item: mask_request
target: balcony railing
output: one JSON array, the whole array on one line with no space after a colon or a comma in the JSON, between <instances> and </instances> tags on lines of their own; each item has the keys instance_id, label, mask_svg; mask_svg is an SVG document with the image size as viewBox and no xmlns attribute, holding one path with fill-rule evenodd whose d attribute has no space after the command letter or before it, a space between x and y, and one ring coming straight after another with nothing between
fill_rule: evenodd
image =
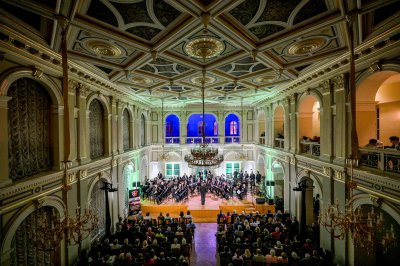
<instances>
[{"instance_id":1,"label":"balcony railing","mask_svg":"<svg viewBox=\"0 0 400 266\"><path fill-rule=\"evenodd\" d=\"M240 143L240 136L236 136L228 137L226 135L225 139L225 143Z\"/></svg>"},{"instance_id":2,"label":"balcony railing","mask_svg":"<svg viewBox=\"0 0 400 266\"><path fill-rule=\"evenodd\" d=\"M315 156L320 156L320 143L316 142L306 141L301 141L300 144L300 152L303 154L307 154Z\"/></svg>"},{"instance_id":3,"label":"balcony railing","mask_svg":"<svg viewBox=\"0 0 400 266\"><path fill-rule=\"evenodd\" d=\"M263 144L264 146L265 142L265 137L259 137L259 144Z\"/></svg>"},{"instance_id":4,"label":"balcony railing","mask_svg":"<svg viewBox=\"0 0 400 266\"><path fill-rule=\"evenodd\" d=\"M202 139L203 141L202 137L186 137L186 144L199 144L203 142ZM205 137L204 140L205 143L219 143L219 138L218 136L214 136L212 137Z\"/></svg>"},{"instance_id":5,"label":"balcony railing","mask_svg":"<svg viewBox=\"0 0 400 266\"><path fill-rule=\"evenodd\" d=\"M394 173L400 173L400 151L389 149L379 149L367 148L363 148L359 150L361 155L359 164L363 166Z\"/></svg>"},{"instance_id":6,"label":"balcony railing","mask_svg":"<svg viewBox=\"0 0 400 266\"><path fill-rule=\"evenodd\" d=\"M284 139L282 138L275 138L274 144L275 148L278 148L283 149L284 147Z\"/></svg>"},{"instance_id":7,"label":"balcony railing","mask_svg":"<svg viewBox=\"0 0 400 266\"><path fill-rule=\"evenodd\" d=\"M165 144L179 144L180 142L180 137L165 137Z\"/></svg>"}]
</instances>

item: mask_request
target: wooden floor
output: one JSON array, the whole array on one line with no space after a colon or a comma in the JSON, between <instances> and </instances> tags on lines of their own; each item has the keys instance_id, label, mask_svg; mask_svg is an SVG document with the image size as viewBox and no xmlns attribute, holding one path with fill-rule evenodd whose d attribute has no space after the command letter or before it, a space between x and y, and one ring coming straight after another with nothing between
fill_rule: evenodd
<instances>
[{"instance_id":1,"label":"wooden floor","mask_svg":"<svg viewBox=\"0 0 400 266\"><path fill-rule=\"evenodd\" d=\"M175 202L171 199L165 201L160 204L157 204L148 200L141 200L141 209L143 214L150 213L151 217L156 218L161 211L164 214L169 213L171 217L177 217L182 210L185 213L190 210L195 222L204 222L208 223L211 222L215 223L217 215L221 209L223 213L232 212L235 210L239 213L243 211L250 212L258 211L263 214L269 210L273 212L275 211L275 205L259 204L255 204L255 197L249 194L247 197L241 200L235 197L228 200L217 197L210 193L208 193L205 201L205 205L201 205L201 200L200 195L196 195L189 197L186 201L180 202Z\"/></svg>"}]
</instances>

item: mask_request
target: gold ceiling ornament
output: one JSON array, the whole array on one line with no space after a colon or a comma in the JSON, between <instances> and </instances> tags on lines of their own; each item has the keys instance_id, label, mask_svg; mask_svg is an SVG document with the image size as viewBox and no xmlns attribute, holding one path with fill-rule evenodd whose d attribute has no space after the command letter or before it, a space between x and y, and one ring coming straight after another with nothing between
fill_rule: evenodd
<instances>
[{"instance_id":1,"label":"gold ceiling ornament","mask_svg":"<svg viewBox=\"0 0 400 266\"><path fill-rule=\"evenodd\" d=\"M206 77L201 76L197 76L195 77L194 77L190 79L191 83L197 85L201 85L203 80L204 80L204 84L206 85L207 84L211 84L215 82L216 80L216 78L211 76L204 76Z\"/></svg>"},{"instance_id":2,"label":"gold ceiling ornament","mask_svg":"<svg viewBox=\"0 0 400 266\"><path fill-rule=\"evenodd\" d=\"M281 69L277 70L274 73L268 74L255 78L254 81L255 82L259 84L262 84L269 83L273 82L277 80L281 77L283 70Z\"/></svg>"},{"instance_id":3,"label":"gold ceiling ornament","mask_svg":"<svg viewBox=\"0 0 400 266\"><path fill-rule=\"evenodd\" d=\"M204 62L207 59L215 57L219 55L224 51L225 45L218 39L210 35L208 31L208 27L211 19L210 13L203 13L201 18L204 28L203 34L194 38L187 43L184 47L185 52L191 57L203 59Z\"/></svg>"},{"instance_id":4,"label":"gold ceiling ornament","mask_svg":"<svg viewBox=\"0 0 400 266\"><path fill-rule=\"evenodd\" d=\"M144 86L153 84L154 82L154 80L150 78L142 76L132 76L134 77L130 77L129 80L135 84Z\"/></svg>"},{"instance_id":5,"label":"gold ceiling ornament","mask_svg":"<svg viewBox=\"0 0 400 266\"><path fill-rule=\"evenodd\" d=\"M320 37L312 37L314 38L310 38L298 41L292 44L288 49L288 54L291 55L299 56L309 54L314 52L317 51L323 47L324 47L327 42L328 41L324 38Z\"/></svg>"},{"instance_id":6,"label":"gold ceiling ornament","mask_svg":"<svg viewBox=\"0 0 400 266\"><path fill-rule=\"evenodd\" d=\"M272 82L276 80L278 78L274 75L263 75L265 76L258 77L254 79L254 83L255 82L259 84L263 84Z\"/></svg>"},{"instance_id":7,"label":"gold ceiling ornament","mask_svg":"<svg viewBox=\"0 0 400 266\"><path fill-rule=\"evenodd\" d=\"M353 165L358 165L358 160L352 159L347 159L345 164L350 164L350 181L346 182L346 187L349 192L347 202L342 209L337 199L335 204L328 204L327 208L322 210L319 216L319 221L320 225L324 226L329 233L335 238L343 240L349 235L353 240L354 245L362 248L366 250L368 254L374 251L377 245L381 245L382 250L386 251L396 244L396 239L393 226L392 224L390 229L385 228L385 224L382 211L379 213L375 211L375 207L373 205L366 216L362 211L360 206L355 210L353 206L353 189L357 188L357 183L353 179Z\"/></svg>"},{"instance_id":8,"label":"gold ceiling ornament","mask_svg":"<svg viewBox=\"0 0 400 266\"><path fill-rule=\"evenodd\" d=\"M216 38L209 36L202 35L202 36L196 38L191 40L185 45L184 49L187 54L192 57L197 58L203 59L203 60L215 57L221 54L224 49L224 45L221 41Z\"/></svg>"},{"instance_id":9,"label":"gold ceiling ornament","mask_svg":"<svg viewBox=\"0 0 400 266\"><path fill-rule=\"evenodd\" d=\"M160 155L159 158L160 161L164 161L165 162L170 160L170 157L169 152L165 151L164 149L164 145L162 145L162 150Z\"/></svg>"},{"instance_id":10,"label":"gold ceiling ornament","mask_svg":"<svg viewBox=\"0 0 400 266\"><path fill-rule=\"evenodd\" d=\"M205 83L206 71L207 70L203 69L202 74L202 78L203 78L201 82L202 86L202 125L201 129L202 133L202 142L198 145L190 150L190 154L185 155L184 159L188 164L189 167L194 168L198 167L211 169L212 168L216 168L224 161L223 155L219 154L218 148L211 147L207 142L205 138L205 98L204 89Z\"/></svg>"},{"instance_id":11,"label":"gold ceiling ornament","mask_svg":"<svg viewBox=\"0 0 400 266\"><path fill-rule=\"evenodd\" d=\"M236 158L238 160L243 161L247 161L248 159L247 153L246 153L244 149L244 145L242 143L241 147L241 151L237 153Z\"/></svg>"},{"instance_id":12,"label":"gold ceiling ornament","mask_svg":"<svg viewBox=\"0 0 400 266\"><path fill-rule=\"evenodd\" d=\"M122 52L121 49L114 45L105 41L97 40L90 40L86 42L85 41L85 45L88 49L101 56L112 57L117 57L121 56Z\"/></svg>"},{"instance_id":13,"label":"gold ceiling ornament","mask_svg":"<svg viewBox=\"0 0 400 266\"><path fill-rule=\"evenodd\" d=\"M91 234L90 233L98 227L98 217L91 209L87 208L82 211L79 205L75 211L75 217L70 216L68 212L68 199L64 198L64 209L65 217L61 220L59 215L53 207L51 212L41 212L39 217L36 218L36 223L35 227L28 230L27 235L30 242L37 248L44 251L51 251L57 249L57 248L64 237L68 245L75 245L80 243ZM62 190L66 192L71 188L68 184L67 176L67 168L72 162L68 161L64 163L64 173Z\"/></svg>"}]
</instances>

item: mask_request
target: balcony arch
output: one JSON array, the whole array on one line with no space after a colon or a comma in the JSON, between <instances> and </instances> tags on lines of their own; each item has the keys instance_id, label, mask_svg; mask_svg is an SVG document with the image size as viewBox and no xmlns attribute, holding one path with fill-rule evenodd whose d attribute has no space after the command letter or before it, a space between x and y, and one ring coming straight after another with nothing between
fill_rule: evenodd
<instances>
[{"instance_id":1,"label":"balcony arch","mask_svg":"<svg viewBox=\"0 0 400 266\"><path fill-rule=\"evenodd\" d=\"M283 106L279 105L277 105L274 110L273 114L273 131L274 147L283 149L284 147L284 128L285 118L284 120L285 112Z\"/></svg>"},{"instance_id":2,"label":"balcony arch","mask_svg":"<svg viewBox=\"0 0 400 266\"><path fill-rule=\"evenodd\" d=\"M321 125L320 118L320 109L321 105L319 100L316 96L312 95L304 95L299 99L298 112L297 118L298 120L299 151L300 153L315 156L320 156L320 129Z\"/></svg>"},{"instance_id":3,"label":"balcony arch","mask_svg":"<svg viewBox=\"0 0 400 266\"><path fill-rule=\"evenodd\" d=\"M178 115L171 113L173 114L169 114L165 117L164 124L165 139L165 143L168 144L179 144L180 142L180 120L178 116Z\"/></svg>"}]
</instances>

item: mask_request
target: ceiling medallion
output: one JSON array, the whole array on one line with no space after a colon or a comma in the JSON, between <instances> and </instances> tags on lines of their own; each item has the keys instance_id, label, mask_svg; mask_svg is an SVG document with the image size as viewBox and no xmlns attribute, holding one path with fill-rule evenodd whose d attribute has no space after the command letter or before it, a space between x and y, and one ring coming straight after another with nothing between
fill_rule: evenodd
<instances>
[{"instance_id":1,"label":"ceiling medallion","mask_svg":"<svg viewBox=\"0 0 400 266\"><path fill-rule=\"evenodd\" d=\"M117 57L121 55L122 53L121 49L107 42L98 40L90 40L85 43L86 47L93 52L101 56L113 57Z\"/></svg>"},{"instance_id":2,"label":"ceiling medallion","mask_svg":"<svg viewBox=\"0 0 400 266\"><path fill-rule=\"evenodd\" d=\"M135 84L140 85L144 85L142 86L149 85L150 85L154 83L154 80L151 79L147 77L139 76L133 76L135 77L130 77L129 80Z\"/></svg>"},{"instance_id":3,"label":"ceiling medallion","mask_svg":"<svg viewBox=\"0 0 400 266\"><path fill-rule=\"evenodd\" d=\"M277 76L273 75L266 75L264 76L258 77L254 79L254 83L255 82L259 84L269 83L275 81L277 78Z\"/></svg>"},{"instance_id":4,"label":"ceiling medallion","mask_svg":"<svg viewBox=\"0 0 400 266\"><path fill-rule=\"evenodd\" d=\"M190 80L192 84L198 85L202 85L203 77L201 76L197 76L190 79ZM204 78L204 83L207 84L211 84L215 82L216 80L216 78L211 76L207 76L205 77Z\"/></svg>"},{"instance_id":5,"label":"ceiling medallion","mask_svg":"<svg viewBox=\"0 0 400 266\"><path fill-rule=\"evenodd\" d=\"M327 42L328 41L324 38L320 37L315 37L296 42L293 44L288 48L288 54L291 55L304 55L312 53L324 47Z\"/></svg>"},{"instance_id":6,"label":"ceiling medallion","mask_svg":"<svg viewBox=\"0 0 400 266\"><path fill-rule=\"evenodd\" d=\"M195 58L199 58L204 60L207 59L220 55L224 49L224 44L219 40L213 37L208 36L204 37L205 36L197 38L196 38L188 42L184 48L185 52L190 56Z\"/></svg>"}]
</instances>

